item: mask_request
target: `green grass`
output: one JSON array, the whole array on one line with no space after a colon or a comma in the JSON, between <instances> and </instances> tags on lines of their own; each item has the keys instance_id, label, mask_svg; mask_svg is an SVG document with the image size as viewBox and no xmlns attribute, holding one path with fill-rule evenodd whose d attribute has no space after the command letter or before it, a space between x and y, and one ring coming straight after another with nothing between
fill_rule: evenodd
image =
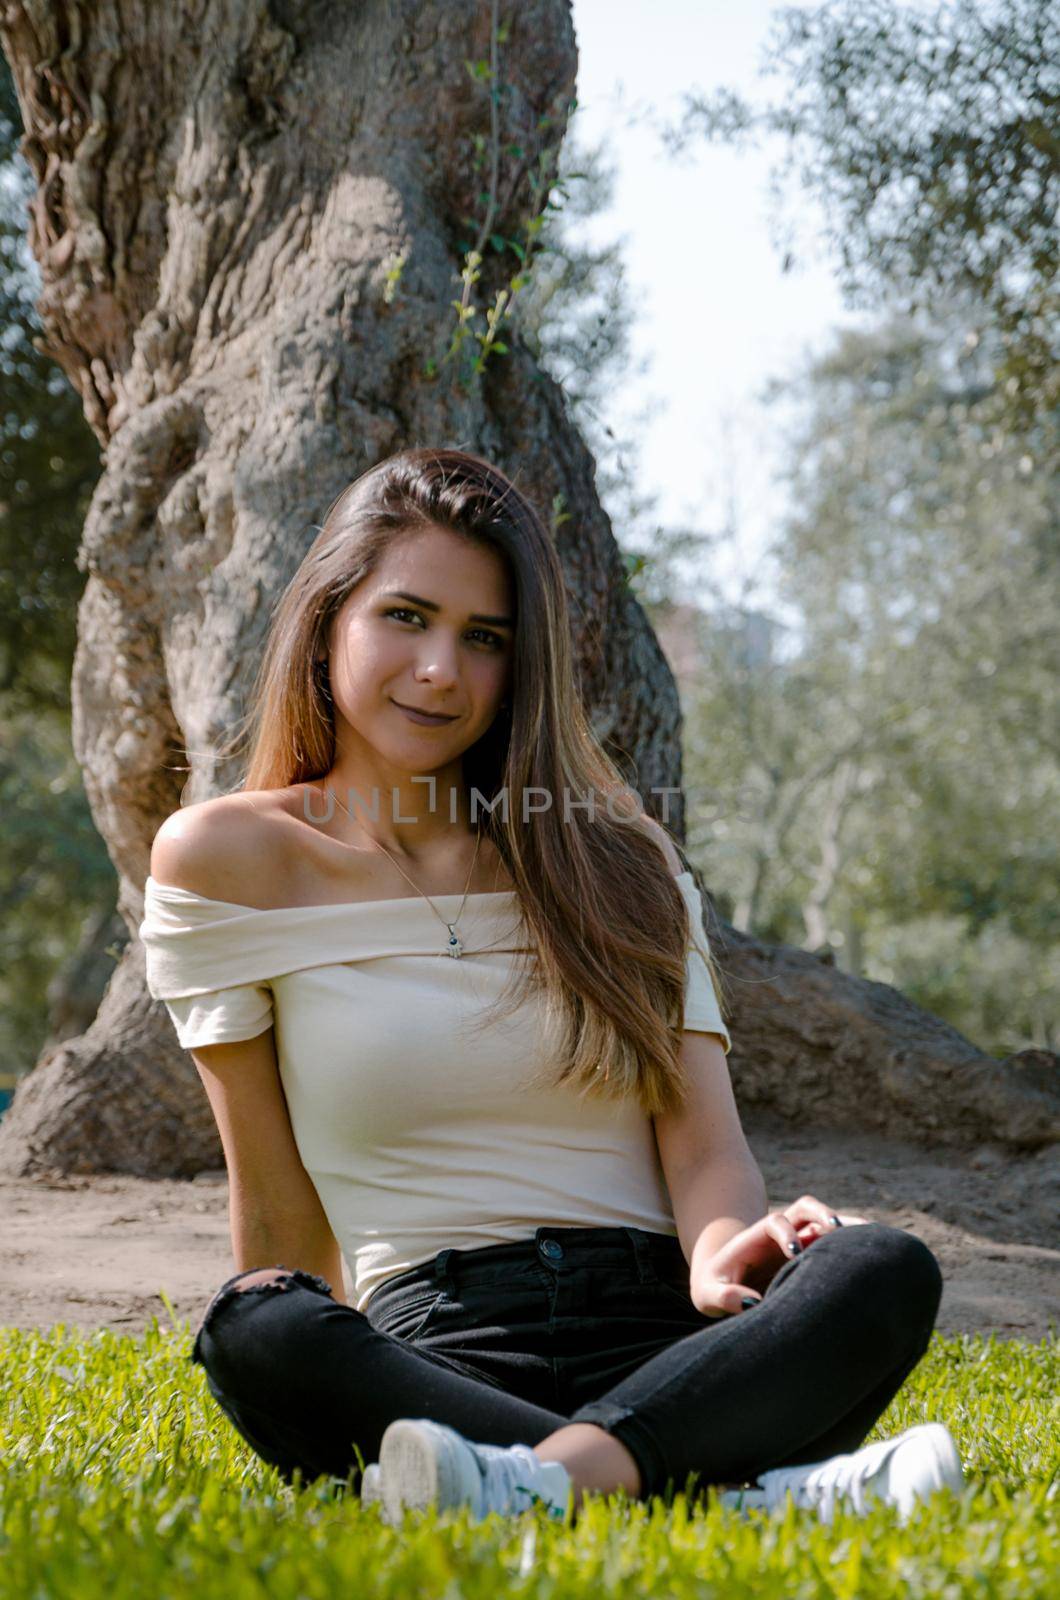
<instances>
[{"instance_id":1,"label":"green grass","mask_svg":"<svg viewBox=\"0 0 1060 1600\"><path fill-rule=\"evenodd\" d=\"M400 1528L389 1528L336 1479L289 1486L251 1451L211 1399L201 1368L187 1362L192 1337L186 1323L165 1329L155 1319L142 1337L58 1326L44 1334L0 1328L0 1595L32 1600L72 1597L143 1600L185 1595L197 1600L346 1600L523 1596L554 1600L596 1597L744 1597L1009 1597L1060 1596L1057 1469L1060 1458L1060 1344L1055 1331L1040 1343L935 1335L928 1353L871 1434L870 1441L925 1420L945 1421L955 1436L974 1492L961 1498L941 1494L902 1528L890 1507L863 1518L843 1511L829 1528L805 1511L741 1516L708 1499L632 1502L622 1495L592 1498L574 1526L548 1522L540 1507L515 1518L471 1522L465 1511L408 1516Z\"/></svg>"}]
</instances>

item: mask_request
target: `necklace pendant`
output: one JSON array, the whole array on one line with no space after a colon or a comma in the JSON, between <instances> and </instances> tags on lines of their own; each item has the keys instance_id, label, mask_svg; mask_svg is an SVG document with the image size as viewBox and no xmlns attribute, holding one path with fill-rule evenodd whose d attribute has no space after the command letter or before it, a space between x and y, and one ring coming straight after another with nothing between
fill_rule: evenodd
<instances>
[{"instance_id":1,"label":"necklace pendant","mask_svg":"<svg viewBox=\"0 0 1060 1600\"><path fill-rule=\"evenodd\" d=\"M450 935L447 946L447 953L454 958L460 957L463 951L463 947L459 938L454 931L453 925L447 924Z\"/></svg>"}]
</instances>

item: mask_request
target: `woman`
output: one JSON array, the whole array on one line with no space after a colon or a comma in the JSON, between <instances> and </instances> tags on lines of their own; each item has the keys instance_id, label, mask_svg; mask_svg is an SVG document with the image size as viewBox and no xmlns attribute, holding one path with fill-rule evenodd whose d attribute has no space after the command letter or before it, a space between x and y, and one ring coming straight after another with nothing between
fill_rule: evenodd
<instances>
[{"instance_id":1,"label":"woman","mask_svg":"<svg viewBox=\"0 0 1060 1600\"><path fill-rule=\"evenodd\" d=\"M737 1116L700 892L665 830L650 820L587 724L577 692L562 571L552 543L526 498L492 465L458 450L407 450L367 471L338 498L279 604L254 692L252 740L244 789L174 813L154 838L142 926L151 993L164 1001L202 1077L226 1152L235 1261L250 1263L213 1296L193 1345L215 1400L255 1450L286 1477L350 1474L393 1520L410 1506L467 1504L475 1516L540 1502L562 1515L592 1490L643 1497L707 1484L729 1504L774 1506L787 1492L828 1519L838 1493L860 1509L876 1497L907 1511L933 1489L963 1481L952 1439L936 1423L857 1449L928 1346L942 1290L938 1261L920 1240L898 1228L837 1215L813 1195L773 1213ZM353 1274L354 1305L343 1303L342 1256Z\"/></svg>"}]
</instances>

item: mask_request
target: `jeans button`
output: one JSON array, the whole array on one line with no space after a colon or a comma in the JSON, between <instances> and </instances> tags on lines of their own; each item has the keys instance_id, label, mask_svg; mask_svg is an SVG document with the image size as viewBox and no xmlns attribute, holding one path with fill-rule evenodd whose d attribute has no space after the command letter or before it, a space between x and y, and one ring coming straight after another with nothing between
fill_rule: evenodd
<instances>
[{"instance_id":1,"label":"jeans button","mask_svg":"<svg viewBox=\"0 0 1060 1600\"><path fill-rule=\"evenodd\" d=\"M557 1261L563 1258L563 1249L561 1244L557 1240L551 1239L546 1239L541 1242L540 1247L544 1255L551 1260Z\"/></svg>"}]
</instances>

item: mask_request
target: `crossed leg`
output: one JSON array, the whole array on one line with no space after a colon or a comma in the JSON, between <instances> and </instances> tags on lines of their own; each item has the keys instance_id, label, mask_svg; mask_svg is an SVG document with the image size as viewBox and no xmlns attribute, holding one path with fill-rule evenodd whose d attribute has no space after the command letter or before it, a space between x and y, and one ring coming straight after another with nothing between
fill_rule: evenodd
<instances>
[{"instance_id":1,"label":"crossed leg","mask_svg":"<svg viewBox=\"0 0 1060 1600\"><path fill-rule=\"evenodd\" d=\"M574 1507L579 1509L584 1492L612 1493L621 1485L632 1498L640 1495L641 1475L635 1459L625 1445L602 1428L590 1423L575 1423L558 1428L533 1448L542 1460L559 1461L566 1467L574 1487ZM278 1267L247 1270L225 1286L240 1294L267 1285L283 1288L295 1277L291 1269Z\"/></svg>"},{"instance_id":2,"label":"crossed leg","mask_svg":"<svg viewBox=\"0 0 1060 1600\"><path fill-rule=\"evenodd\" d=\"M621 1486L631 1498L642 1495L642 1476L634 1455L618 1438L592 1422L562 1423L531 1446L542 1460L562 1462L570 1476L574 1492L574 1509L579 1509L585 1493L611 1494ZM316 1287L330 1295L330 1286L322 1279L284 1267L249 1269L226 1282L214 1297L202 1321L205 1328L215 1311L225 1297L267 1287L285 1290L294 1280L310 1278ZM252 1419L245 1404L226 1396L224 1400L211 1381L210 1386L219 1402L260 1454L265 1454L264 1444L251 1431ZM477 1442L488 1442L487 1430L465 1426L466 1436ZM540 1424L536 1429L526 1428L520 1436L525 1441L540 1434ZM419 1361L423 1353L410 1350L409 1354ZM538 1407L531 1408L540 1416L547 1415ZM281 1464L274 1454L265 1457Z\"/></svg>"},{"instance_id":3,"label":"crossed leg","mask_svg":"<svg viewBox=\"0 0 1060 1600\"><path fill-rule=\"evenodd\" d=\"M594 1400L565 1415L493 1384L454 1356L411 1345L373 1326L365 1314L335 1302L325 1281L297 1269L254 1269L223 1286L209 1308L194 1351L222 1408L265 1460L346 1476L354 1435L373 1461L383 1432L398 1415L435 1417L477 1443L530 1445L543 1459L562 1460L578 1490L626 1487L641 1498L672 1477L679 1484L690 1470L718 1486L774 1466L801 1464L856 1449L928 1346L943 1285L938 1261L916 1236L881 1223L824 1236L802 1256L782 1266L756 1310L676 1340Z\"/></svg>"}]
</instances>

